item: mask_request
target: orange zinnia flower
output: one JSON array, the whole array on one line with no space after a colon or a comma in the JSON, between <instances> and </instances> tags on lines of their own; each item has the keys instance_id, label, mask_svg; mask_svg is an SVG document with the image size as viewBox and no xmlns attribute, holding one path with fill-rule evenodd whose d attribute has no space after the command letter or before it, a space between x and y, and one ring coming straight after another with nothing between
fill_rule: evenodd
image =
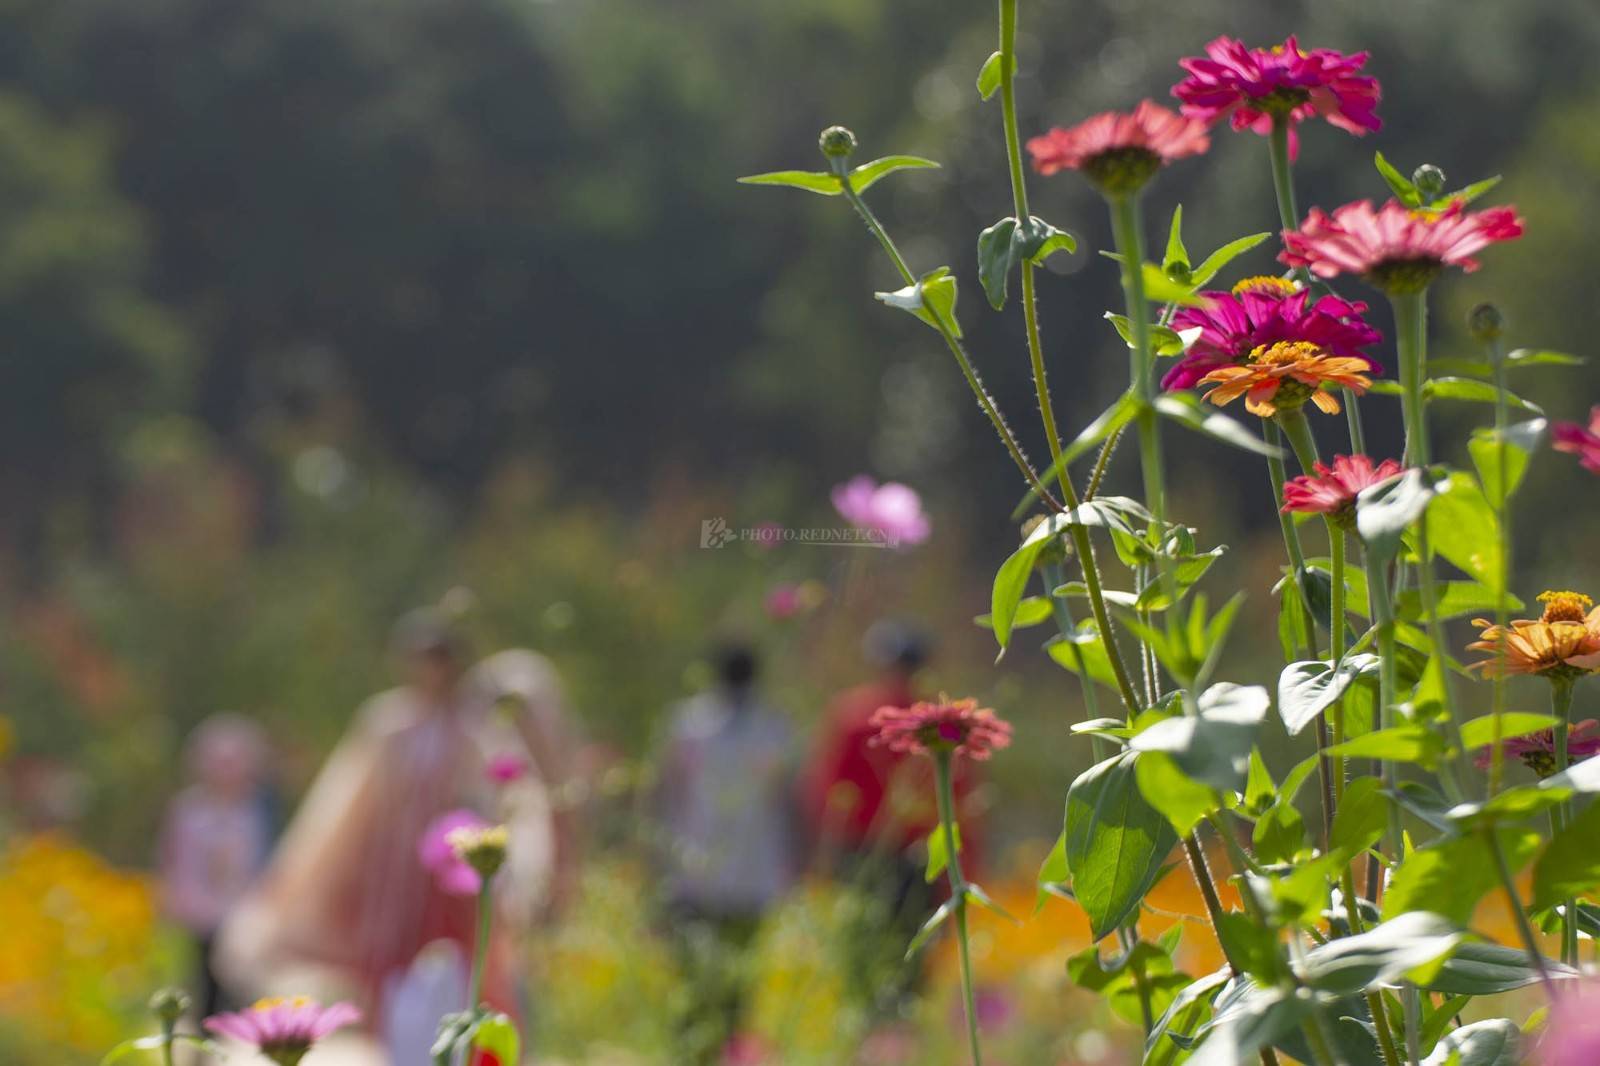
<instances>
[{"instance_id":1,"label":"orange zinnia flower","mask_svg":"<svg viewBox=\"0 0 1600 1066\"><path fill-rule=\"evenodd\" d=\"M1202 378L1200 383L1215 385L1204 398L1220 406L1244 395L1248 412L1264 418L1273 416L1279 409L1294 410L1310 400L1325 413L1336 414L1341 408L1337 398L1324 387L1331 384L1348 388L1358 395L1365 392L1370 383L1365 374L1370 368L1366 359L1331 355L1315 344L1301 341L1257 346L1241 365L1219 367Z\"/></svg>"},{"instance_id":2,"label":"orange zinnia flower","mask_svg":"<svg viewBox=\"0 0 1600 1066\"><path fill-rule=\"evenodd\" d=\"M1546 591L1537 598L1547 606L1539 620L1516 619L1505 630L1483 619L1475 619L1472 624L1482 630L1479 640L1468 645L1469 650L1489 652L1492 657L1472 665L1487 676L1532 675L1579 675L1600 667L1600 610L1588 595L1567 591Z\"/></svg>"}]
</instances>

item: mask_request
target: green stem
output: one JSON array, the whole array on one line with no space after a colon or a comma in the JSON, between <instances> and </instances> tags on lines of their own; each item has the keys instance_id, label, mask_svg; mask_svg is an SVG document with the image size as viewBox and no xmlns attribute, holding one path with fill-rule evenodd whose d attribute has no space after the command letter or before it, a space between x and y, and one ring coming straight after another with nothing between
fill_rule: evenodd
<instances>
[{"instance_id":1,"label":"green stem","mask_svg":"<svg viewBox=\"0 0 1600 1066\"><path fill-rule=\"evenodd\" d=\"M1387 1007L1379 990L1365 992L1365 998L1372 1016L1385 1066L1401 1066L1401 1059L1393 1038L1387 1012Z\"/></svg>"},{"instance_id":2,"label":"green stem","mask_svg":"<svg viewBox=\"0 0 1600 1066\"><path fill-rule=\"evenodd\" d=\"M175 1021L170 1022L163 1020L162 1025L161 1055L163 1066L174 1066Z\"/></svg>"},{"instance_id":3,"label":"green stem","mask_svg":"<svg viewBox=\"0 0 1600 1066\"><path fill-rule=\"evenodd\" d=\"M481 1000L484 975L489 947L493 915L492 878L484 878L477 899L477 931L466 1008L469 1012L477 1011Z\"/></svg>"},{"instance_id":4,"label":"green stem","mask_svg":"<svg viewBox=\"0 0 1600 1066\"><path fill-rule=\"evenodd\" d=\"M1346 588L1345 584L1346 552L1345 531L1331 520L1327 523L1330 546L1331 609L1330 614L1330 655L1336 666L1345 656L1346 619ZM1332 745L1337 748L1344 741L1345 719L1342 694L1329 709ZM1342 801L1345 783L1345 761L1343 756L1334 756L1332 764L1335 802Z\"/></svg>"},{"instance_id":5,"label":"green stem","mask_svg":"<svg viewBox=\"0 0 1600 1066\"><path fill-rule=\"evenodd\" d=\"M1141 966L1133 966L1133 973L1136 990L1139 999L1143 1032L1148 1037L1154 1026L1154 1018L1151 1000L1151 991L1147 977ZM1119 942L1125 957L1130 956L1138 946L1139 939L1136 927L1131 925L1118 930Z\"/></svg>"},{"instance_id":6,"label":"green stem","mask_svg":"<svg viewBox=\"0 0 1600 1066\"><path fill-rule=\"evenodd\" d=\"M1373 619L1378 631L1379 659L1379 727L1385 730L1393 727L1394 707L1397 697L1395 621L1389 583L1383 575L1368 574L1369 597ZM1388 809L1389 837L1388 844L1390 857L1402 855L1402 830L1398 806L1390 802ZM1397 787L1396 764L1391 760L1382 760L1381 775L1386 790L1393 796ZM1369 898L1376 898L1376 878L1369 876Z\"/></svg>"},{"instance_id":7,"label":"green stem","mask_svg":"<svg viewBox=\"0 0 1600 1066\"><path fill-rule=\"evenodd\" d=\"M1065 598L1054 593L1063 584L1064 574L1061 565L1056 562L1047 562L1040 566L1041 578L1045 586L1044 593L1051 604L1059 635L1068 643L1081 683L1086 718L1099 718L1098 697L1081 647L1070 639L1076 634L1076 624ZM1106 757L1105 738L1096 733L1090 735L1094 760L1097 764Z\"/></svg>"},{"instance_id":8,"label":"green stem","mask_svg":"<svg viewBox=\"0 0 1600 1066\"><path fill-rule=\"evenodd\" d=\"M947 857L947 874L954 903L960 970L972 1066L982 1066L976 1005L969 949L966 911L967 885L962 870L956 838L950 751L942 750L935 754L936 787L939 813Z\"/></svg>"},{"instance_id":9,"label":"green stem","mask_svg":"<svg viewBox=\"0 0 1600 1066\"><path fill-rule=\"evenodd\" d=\"M1496 453L1498 492L1494 505L1501 538L1496 613L1498 640L1497 658L1502 662L1506 660L1509 623L1509 606L1507 596L1513 542L1507 483L1508 412L1503 348L1497 338L1489 344L1490 360L1494 368ZM1492 798L1500 789L1504 765L1503 736L1503 717L1506 701L1506 678L1502 671L1495 671L1492 681L1492 734L1490 754L1491 759L1487 783L1487 796Z\"/></svg>"},{"instance_id":10,"label":"green stem","mask_svg":"<svg viewBox=\"0 0 1600 1066\"><path fill-rule=\"evenodd\" d=\"M1183 840L1184 850L1194 879L1199 889L1220 948L1229 967L1236 974L1244 972L1231 950L1229 940L1224 936L1222 918L1226 913L1219 896L1205 855L1196 833L1192 830Z\"/></svg>"},{"instance_id":11,"label":"green stem","mask_svg":"<svg viewBox=\"0 0 1600 1066\"><path fill-rule=\"evenodd\" d=\"M1523 946L1548 998L1554 1001L1555 989L1547 969L1533 929L1516 889L1514 878L1503 849L1492 827L1486 827L1483 831L1483 836L1494 860L1500 884Z\"/></svg>"},{"instance_id":12,"label":"green stem","mask_svg":"<svg viewBox=\"0 0 1600 1066\"><path fill-rule=\"evenodd\" d=\"M1554 729L1556 773L1567 770L1570 761L1569 748L1570 718L1574 683L1572 679L1552 677L1551 682L1551 698L1552 712L1557 719ZM1579 964L1579 953L1576 916L1576 900L1569 897L1562 902L1562 961L1574 967ZM1570 823L1572 815L1570 802L1562 802L1551 814L1559 813L1559 828L1564 828Z\"/></svg>"}]
</instances>

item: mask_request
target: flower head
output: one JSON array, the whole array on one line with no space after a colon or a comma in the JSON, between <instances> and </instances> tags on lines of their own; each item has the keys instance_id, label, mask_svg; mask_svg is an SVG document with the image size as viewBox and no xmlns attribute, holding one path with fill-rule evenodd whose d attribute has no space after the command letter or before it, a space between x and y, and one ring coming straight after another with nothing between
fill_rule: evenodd
<instances>
[{"instance_id":1,"label":"flower head","mask_svg":"<svg viewBox=\"0 0 1600 1066\"><path fill-rule=\"evenodd\" d=\"M460 856L452 841L453 834L463 830L479 830L487 828L489 823L471 810L453 810L439 816L427 827L418 843L418 854L422 865L432 873L440 890L450 895L469 896L475 895L481 890L482 880L477 870Z\"/></svg>"},{"instance_id":2,"label":"flower head","mask_svg":"<svg viewBox=\"0 0 1600 1066\"><path fill-rule=\"evenodd\" d=\"M1491 243L1521 237L1524 225L1512 207L1498 207L1469 213L1460 199L1441 209L1411 208L1391 199L1375 210L1368 200L1343 205L1330 215L1314 207L1298 230L1284 230L1285 249L1279 260L1291 266L1304 266L1323 278L1353 273L1392 293L1421 291L1446 266L1459 266L1470 273L1480 265L1472 256Z\"/></svg>"},{"instance_id":3,"label":"flower head","mask_svg":"<svg viewBox=\"0 0 1600 1066\"><path fill-rule=\"evenodd\" d=\"M1403 468L1396 460L1388 459L1376 464L1368 456L1359 454L1352 456L1336 455L1331 466L1318 462L1313 465L1314 473L1291 478L1283 487L1283 512L1316 513L1329 515L1340 528L1350 529L1354 524L1356 499L1360 492L1399 474Z\"/></svg>"},{"instance_id":4,"label":"flower head","mask_svg":"<svg viewBox=\"0 0 1600 1066\"><path fill-rule=\"evenodd\" d=\"M1272 417L1280 409L1291 410L1299 408L1309 399L1324 412L1334 414L1341 410L1338 399L1324 388L1328 385L1339 385L1350 389L1358 395L1366 391L1370 381L1364 376L1368 364L1362 358L1330 355L1318 346L1308 342L1280 342L1256 347L1241 365L1220 367L1206 374L1200 381L1214 386L1204 397L1219 407L1241 396L1246 396L1246 410L1260 417Z\"/></svg>"},{"instance_id":5,"label":"flower head","mask_svg":"<svg viewBox=\"0 0 1600 1066\"><path fill-rule=\"evenodd\" d=\"M1298 152L1294 126L1307 119L1321 116L1331 124L1359 136L1382 127L1375 111L1382 92L1376 78L1358 73L1369 58L1366 52L1348 54L1329 49L1301 50L1294 35L1278 47L1250 49L1238 39L1222 36L1206 45L1206 56L1185 58L1178 62L1190 74L1171 91L1181 102L1182 114L1212 125L1227 116L1234 130L1248 129L1263 135L1271 132L1275 119L1285 118L1290 125L1290 152Z\"/></svg>"},{"instance_id":6,"label":"flower head","mask_svg":"<svg viewBox=\"0 0 1600 1066\"><path fill-rule=\"evenodd\" d=\"M449 831L445 838L457 859L467 865L484 880L492 878L504 864L509 843L509 831L505 825L481 825L477 826L461 826Z\"/></svg>"},{"instance_id":7,"label":"flower head","mask_svg":"<svg viewBox=\"0 0 1600 1066\"><path fill-rule=\"evenodd\" d=\"M1309 342L1331 355L1358 359L1372 372L1381 372L1381 366L1360 350L1379 341L1382 336L1363 319L1367 304L1331 296L1315 297L1287 279L1272 276L1250 277L1236 284L1230 292L1214 291L1202 293L1204 305L1179 308L1171 324L1179 331L1197 328L1202 330L1183 357L1161 380L1164 390L1191 388L1215 368L1244 362L1256 348L1281 342Z\"/></svg>"},{"instance_id":8,"label":"flower head","mask_svg":"<svg viewBox=\"0 0 1600 1066\"><path fill-rule=\"evenodd\" d=\"M1505 755L1519 759L1543 779L1557 772L1556 746L1554 729L1546 729L1519 736L1505 738L1500 742ZM1569 761L1576 761L1600 753L1600 723L1593 719L1571 724L1567 739L1567 752ZM1492 760L1492 745L1480 750L1474 761L1480 769L1488 769Z\"/></svg>"},{"instance_id":9,"label":"flower head","mask_svg":"<svg viewBox=\"0 0 1600 1066\"><path fill-rule=\"evenodd\" d=\"M860 475L832 490L832 503L843 518L857 528L879 534L893 546L904 544L915 545L927 540L931 531L930 522L922 509L919 495L911 488L896 482L876 483L867 475Z\"/></svg>"},{"instance_id":10,"label":"flower head","mask_svg":"<svg viewBox=\"0 0 1600 1066\"><path fill-rule=\"evenodd\" d=\"M768 617L775 621L784 621L816 608L826 600L827 590L820 582L808 580L803 582L782 582L771 587L764 598L763 607Z\"/></svg>"},{"instance_id":11,"label":"flower head","mask_svg":"<svg viewBox=\"0 0 1600 1066\"><path fill-rule=\"evenodd\" d=\"M1078 170L1105 193L1119 197L1140 189L1161 166L1185 157L1205 152L1210 146L1205 124L1182 116L1147 99L1131 113L1104 112L1070 128L1055 128L1026 142L1036 170L1046 177L1064 169Z\"/></svg>"},{"instance_id":12,"label":"flower head","mask_svg":"<svg viewBox=\"0 0 1600 1066\"><path fill-rule=\"evenodd\" d=\"M975 699L951 700L942 697L938 702L918 702L907 708L884 706L873 714L870 723L875 732L869 743L901 753L920 754L943 752L966 755L976 760L986 760L993 751L1010 745L1012 729L1009 723L997 716L991 709L979 707Z\"/></svg>"},{"instance_id":13,"label":"flower head","mask_svg":"<svg viewBox=\"0 0 1600 1066\"><path fill-rule=\"evenodd\" d=\"M1569 591L1547 591L1537 598L1547 606L1538 620L1516 619L1504 629L1483 619L1475 619L1472 624L1482 631L1478 640L1468 645L1468 649L1487 652L1491 657L1472 665L1490 677L1523 674L1556 677L1575 677L1600 667L1600 610L1587 595Z\"/></svg>"},{"instance_id":14,"label":"flower head","mask_svg":"<svg viewBox=\"0 0 1600 1066\"><path fill-rule=\"evenodd\" d=\"M362 1014L353 1004L342 1002L326 1006L306 997L262 999L243 1011L213 1015L204 1020L204 1027L216 1035L229 1037L252 1046L278 1066L295 1066L313 1045L337 1029L358 1022Z\"/></svg>"},{"instance_id":15,"label":"flower head","mask_svg":"<svg viewBox=\"0 0 1600 1066\"><path fill-rule=\"evenodd\" d=\"M529 758L517 752L506 751L495 754L488 759L485 766L485 774L492 783L503 785L510 784L526 776L531 768Z\"/></svg>"},{"instance_id":16,"label":"flower head","mask_svg":"<svg viewBox=\"0 0 1600 1066\"><path fill-rule=\"evenodd\" d=\"M1600 404L1592 408L1587 426L1576 423L1566 422L1554 423L1551 428L1552 446L1555 450L1577 455L1582 466L1593 473L1600 474Z\"/></svg>"}]
</instances>

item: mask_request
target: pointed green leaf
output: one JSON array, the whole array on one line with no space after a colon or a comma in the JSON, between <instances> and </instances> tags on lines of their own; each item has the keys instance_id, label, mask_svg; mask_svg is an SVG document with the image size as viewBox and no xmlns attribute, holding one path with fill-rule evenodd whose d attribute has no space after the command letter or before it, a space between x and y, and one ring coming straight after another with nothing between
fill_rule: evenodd
<instances>
[{"instance_id":1,"label":"pointed green leaf","mask_svg":"<svg viewBox=\"0 0 1600 1066\"><path fill-rule=\"evenodd\" d=\"M842 195L842 188L839 178L832 173L791 170L746 176L738 179L739 183L754 185L763 185L786 186L828 196Z\"/></svg>"},{"instance_id":2,"label":"pointed green leaf","mask_svg":"<svg viewBox=\"0 0 1600 1066\"><path fill-rule=\"evenodd\" d=\"M1494 511L1475 479L1465 472L1456 472L1438 486L1440 490L1427 505L1428 536L1434 551L1495 592L1501 591L1501 540Z\"/></svg>"},{"instance_id":3,"label":"pointed green leaf","mask_svg":"<svg viewBox=\"0 0 1600 1066\"><path fill-rule=\"evenodd\" d=\"M1484 941L1469 941L1460 945L1439 971L1424 984L1427 990L1441 994L1488 995L1511 991L1537 983L1541 978L1524 950ZM1553 979L1571 979L1579 976L1578 971L1546 957L1543 961L1545 970Z\"/></svg>"},{"instance_id":4,"label":"pointed green leaf","mask_svg":"<svg viewBox=\"0 0 1600 1066\"><path fill-rule=\"evenodd\" d=\"M854 190L858 194L863 192L887 175L900 170L909 169L938 169L941 165L934 161L919 157L907 155L894 155L874 160L856 167L850 172L849 179Z\"/></svg>"},{"instance_id":5,"label":"pointed green leaf","mask_svg":"<svg viewBox=\"0 0 1600 1066\"><path fill-rule=\"evenodd\" d=\"M1470 922L1474 908L1481 898L1499 885L1497 866L1484 839L1479 834L1443 840L1413 852L1397 867L1382 901L1382 912L1386 920L1411 911L1431 911L1464 926ZM1506 829L1497 834L1512 872L1516 872L1531 859L1541 842L1539 834L1531 831Z\"/></svg>"},{"instance_id":6,"label":"pointed green leaf","mask_svg":"<svg viewBox=\"0 0 1600 1066\"><path fill-rule=\"evenodd\" d=\"M1291 663L1281 672L1278 684L1278 710L1290 735L1297 734L1337 701L1351 684L1361 677L1376 677L1378 670L1378 656L1366 653L1347 654L1336 667L1331 661L1314 660Z\"/></svg>"},{"instance_id":7,"label":"pointed green leaf","mask_svg":"<svg viewBox=\"0 0 1600 1066\"><path fill-rule=\"evenodd\" d=\"M981 99L987 100L999 89L1002 78L1002 52L996 51L988 57L982 66L976 80L976 87ZM1014 76L1016 69L1016 60L1013 55L1010 65L1010 71Z\"/></svg>"},{"instance_id":8,"label":"pointed green leaf","mask_svg":"<svg viewBox=\"0 0 1600 1066\"><path fill-rule=\"evenodd\" d=\"M1065 823L1065 854L1076 898L1090 918L1092 937L1097 941L1121 926L1136 909L1154 882L1177 839L1166 819L1147 800L1137 785L1137 755L1126 751L1089 768L1072 783L1067 796Z\"/></svg>"},{"instance_id":9,"label":"pointed green leaf","mask_svg":"<svg viewBox=\"0 0 1600 1066\"><path fill-rule=\"evenodd\" d=\"M941 825L931 831L926 840L927 857L925 875L925 881L931 884L948 866L949 855L946 845L944 829ZM962 848L960 824L952 824L956 852L960 852Z\"/></svg>"},{"instance_id":10,"label":"pointed green leaf","mask_svg":"<svg viewBox=\"0 0 1600 1066\"><path fill-rule=\"evenodd\" d=\"M1181 236L1182 218L1182 204L1175 206L1172 218L1162 267L1164 272L1172 277L1175 267L1181 276L1191 273L1191 264Z\"/></svg>"},{"instance_id":11,"label":"pointed green leaf","mask_svg":"<svg viewBox=\"0 0 1600 1066\"><path fill-rule=\"evenodd\" d=\"M1451 922L1437 914L1413 910L1390 919L1361 934L1334 939L1309 951L1299 969L1299 977L1312 988L1338 995L1355 993L1377 985L1394 984L1408 973L1430 964L1456 947L1462 935Z\"/></svg>"},{"instance_id":12,"label":"pointed green leaf","mask_svg":"<svg viewBox=\"0 0 1600 1066\"><path fill-rule=\"evenodd\" d=\"M1600 839L1600 804L1590 804L1550 840L1534 867L1533 907L1550 907L1572 897L1590 894L1600 883L1600 848L1595 845Z\"/></svg>"},{"instance_id":13,"label":"pointed green leaf","mask_svg":"<svg viewBox=\"0 0 1600 1066\"><path fill-rule=\"evenodd\" d=\"M1207 257L1198 267L1192 271L1190 282L1197 288L1203 286L1234 259L1269 239L1273 234L1264 232L1241 237L1227 243Z\"/></svg>"},{"instance_id":14,"label":"pointed green leaf","mask_svg":"<svg viewBox=\"0 0 1600 1066\"><path fill-rule=\"evenodd\" d=\"M954 912L958 899L953 897L944 902L923 924L908 946L904 958L909 959L923 946L924 946L937 930Z\"/></svg>"},{"instance_id":15,"label":"pointed green leaf","mask_svg":"<svg viewBox=\"0 0 1600 1066\"><path fill-rule=\"evenodd\" d=\"M948 328L956 338L963 336L954 312L957 295L957 282L947 267L941 266L923 276L916 284L891 292L875 293L876 298L887 305L911 313L935 329Z\"/></svg>"},{"instance_id":16,"label":"pointed green leaf","mask_svg":"<svg viewBox=\"0 0 1600 1066\"><path fill-rule=\"evenodd\" d=\"M1189 429L1231 446L1270 458L1283 456L1281 450L1267 443L1238 422L1213 408L1207 407L1196 397L1187 393L1169 393L1157 397L1153 402L1155 410L1161 415Z\"/></svg>"},{"instance_id":17,"label":"pointed green leaf","mask_svg":"<svg viewBox=\"0 0 1600 1066\"><path fill-rule=\"evenodd\" d=\"M1507 427L1504 444L1505 486L1501 486L1501 454L1500 435L1492 428L1480 428L1473 432L1468 448L1486 497L1493 505L1500 506L1516 491L1532 455L1537 449L1548 424L1544 418L1537 418Z\"/></svg>"},{"instance_id":18,"label":"pointed green leaf","mask_svg":"<svg viewBox=\"0 0 1600 1066\"><path fill-rule=\"evenodd\" d=\"M1495 1018L1471 1023L1444 1034L1432 1053L1422 1061L1421 1066L1517 1066L1524 1061L1522 1050L1522 1034L1517 1024L1506 1018Z\"/></svg>"},{"instance_id":19,"label":"pointed green leaf","mask_svg":"<svg viewBox=\"0 0 1600 1066\"><path fill-rule=\"evenodd\" d=\"M1400 173L1384 156L1382 151L1375 153L1374 163L1377 169L1398 199L1407 206L1415 208L1421 205L1421 198L1414 184Z\"/></svg>"}]
</instances>

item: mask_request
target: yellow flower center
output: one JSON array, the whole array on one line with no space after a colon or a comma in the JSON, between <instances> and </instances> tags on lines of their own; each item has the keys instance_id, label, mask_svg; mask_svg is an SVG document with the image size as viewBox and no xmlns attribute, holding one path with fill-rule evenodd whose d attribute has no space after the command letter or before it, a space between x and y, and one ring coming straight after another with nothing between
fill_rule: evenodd
<instances>
[{"instance_id":1,"label":"yellow flower center","mask_svg":"<svg viewBox=\"0 0 1600 1066\"><path fill-rule=\"evenodd\" d=\"M1593 606L1593 600L1587 595L1572 591L1559 590L1544 592L1537 597L1538 601L1545 604L1545 609L1541 620L1546 623L1559 622L1584 622L1588 609Z\"/></svg>"},{"instance_id":2,"label":"yellow flower center","mask_svg":"<svg viewBox=\"0 0 1600 1066\"><path fill-rule=\"evenodd\" d=\"M1271 294L1291 295L1299 290L1299 285L1291 279L1276 276L1260 275L1245 278L1236 283L1231 290L1232 294L1239 295L1248 292Z\"/></svg>"},{"instance_id":3,"label":"yellow flower center","mask_svg":"<svg viewBox=\"0 0 1600 1066\"><path fill-rule=\"evenodd\" d=\"M1286 366L1322 357L1324 353L1315 343L1298 341L1296 342L1277 342L1270 345L1260 345L1253 349L1246 361L1252 364L1274 366Z\"/></svg>"},{"instance_id":4,"label":"yellow flower center","mask_svg":"<svg viewBox=\"0 0 1600 1066\"><path fill-rule=\"evenodd\" d=\"M308 1006L313 1002L309 997L301 995L292 997L269 997L260 999L253 1003L249 1009L256 1012L264 1012L285 1005L289 1005L297 1008Z\"/></svg>"}]
</instances>

